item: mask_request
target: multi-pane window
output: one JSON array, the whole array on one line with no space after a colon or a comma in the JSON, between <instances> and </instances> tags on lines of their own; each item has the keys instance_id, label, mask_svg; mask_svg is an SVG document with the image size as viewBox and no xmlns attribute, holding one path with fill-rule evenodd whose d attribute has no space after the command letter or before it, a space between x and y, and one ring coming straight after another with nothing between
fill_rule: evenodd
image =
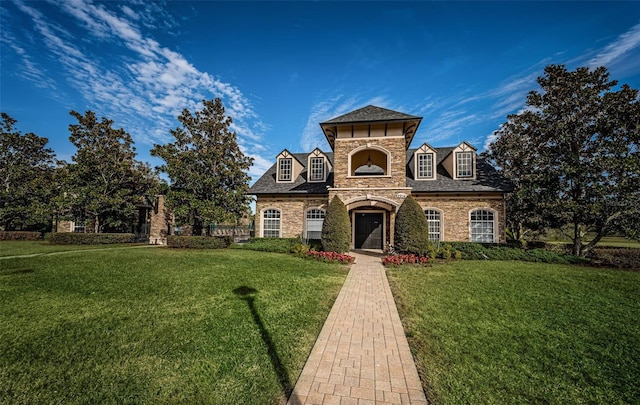
<instances>
[{"instance_id":1,"label":"multi-pane window","mask_svg":"<svg viewBox=\"0 0 640 405\"><path fill-rule=\"evenodd\" d=\"M417 155L418 160L417 163L418 178L433 178L433 153L421 153Z\"/></svg>"},{"instance_id":2,"label":"multi-pane window","mask_svg":"<svg viewBox=\"0 0 640 405\"><path fill-rule=\"evenodd\" d=\"M481 210L475 210L471 212L470 222L471 230L471 242L493 243L495 239L494 228L494 214L492 211L479 209Z\"/></svg>"},{"instance_id":3,"label":"multi-pane window","mask_svg":"<svg viewBox=\"0 0 640 405\"><path fill-rule=\"evenodd\" d=\"M279 210L269 209L263 212L263 237L280 237L280 224L281 216Z\"/></svg>"},{"instance_id":4,"label":"multi-pane window","mask_svg":"<svg viewBox=\"0 0 640 405\"><path fill-rule=\"evenodd\" d=\"M312 157L310 160L310 164L311 168L310 170L311 174L310 179L312 181L320 181L324 180L324 157Z\"/></svg>"},{"instance_id":5,"label":"multi-pane window","mask_svg":"<svg viewBox=\"0 0 640 405\"><path fill-rule=\"evenodd\" d=\"M307 211L306 218L306 239L321 239L321 235L323 223L325 216L325 211L318 209L312 209Z\"/></svg>"},{"instance_id":6,"label":"multi-pane window","mask_svg":"<svg viewBox=\"0 0 640 405\"><path fill-rule=\"evenodd\" d=\"M441 241L441 213L436 210L425 210L425 215L427 219L428 225L428 234L431 241Z\"/></svg>"},{"instance_id":7,"label":"multi-pane window","mask_svg":"<svg viewBox=\"0 0 640 405\"><path fill-rule=\"evenodd\" d=\"M76 233L85 233L86 231L86 224L85 220L81 219L76 219L74 222L74 227L73 232Z\"/></svg>"},{"instance_id":8,"label":"multi-pane window","mask_svg":"<svg viewBox=\"0 0 640 405\"><path fill-rule=\"evenodd\" d=\"M473 177L473 152L457 152L456 156L457 178L469 177Z\"/></svg>"},{"instance_id":9,"label":"multi-pane window","mask_svg":"<svg viewBox=\"0 0 640 405\"><path fill-rule=\"evenodd\" d=\"M278 177L279 181L291 181L292 173L292 159L290 158L282 158L280 159L279 160L279 173Z\"/></svg>"}]
</instances>

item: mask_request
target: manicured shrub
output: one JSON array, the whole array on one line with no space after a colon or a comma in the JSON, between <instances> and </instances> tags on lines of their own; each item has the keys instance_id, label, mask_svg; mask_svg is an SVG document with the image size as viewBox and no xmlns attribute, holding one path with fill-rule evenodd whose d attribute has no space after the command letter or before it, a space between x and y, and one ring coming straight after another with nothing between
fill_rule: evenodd
<instances>
[{"instance_id":1,"label":"manicured shrub","mask_svg":"<svg viewBox=\"0 0 640 405\"><path fill-rule=\"evenodd\" d=\"M109 244L132 243L136 243L136 235L127 233L52 233L48 239L50 244L73 245L88 245Z\"/></svg>"},{"instance_id":2,"label":"manicured shrub","mask_svg":"<svg viewBox=\"0 0 640 405\"><path fill-rule=\"evenodd\" d=\"M594 248L589 255L594 265L624 269L640 269L640 249L636 248L625 248L603 247L601 248Z\"/></svg>"},{"instance_id":3,"label":"manicured shrub","mask_svg":"<svg viewBox=\"0 0 640 405\"><path fill-rule=\"evenodd\" d=\"M321 238L323 250L327 252L332 252L343 253L349 250L351 242L351 225L347 209L343 202L335 195L327 208L321 234Z\"/></svg>"},{"instance_id":4,"label":"manicured shrub","mask_svg":"<svg viewBox=\"0 0 640 405\"><path fill-rule=\"evenodd\" d=\"M172 248L199 249L220 249L229 247L233 241L232 236L183 236L171 235L167 237L167 247Z\"/></svg>"},{"instance_id":5,"label":"manicured shrub","mask_svg":"<svg viewBox=\"0 0 640 405\"><path fill-rule=\"evenodd\" d=\"M565 253L544 249L533 249L527 250L520 248L512 247L502 244L486 244L471 242L448 242L453 250L460 251L460 258L468 260L518 260L534 262L540 262L562 264L584 264L589 262L588 259L576 257Z\"/></svg>"},{"instance_id":6,"label":"manicured shrub","mask_svg":"<svg viewBox=\"0 0 640 405\"><path fill-rule=\"evenodd\" d=\"M0 240L11 240L15 241L16 240L33 241L42 239L42 235L40 232L22 231L0 231Z\"/></svg>"},{"instance_id":7,"label":"manicured shrub","mask_svg":"<svg viewBox=\"0 0 640 405\"><path fill-rule=\"evenodd\" d=\"M251 238L245 243L232 246L236 248L246 249L260 251L280 253L292 253L295 245L300 243L299 238Z\"/></svg>"},{"instance_id":8,"label":"manicured shrub","mask_svg":"<svg viewBox=\"0 0 640 405\"><path fill-rule=\"evenodd\" d=\"M402 253L414 254L420 256L425 256L429 255L432 245L428 235L428 223L425 215L421 207L412 196L407 196L399 209L396 216L394 234L394 246L397 252Z\"/></svg>"}]
</instances>

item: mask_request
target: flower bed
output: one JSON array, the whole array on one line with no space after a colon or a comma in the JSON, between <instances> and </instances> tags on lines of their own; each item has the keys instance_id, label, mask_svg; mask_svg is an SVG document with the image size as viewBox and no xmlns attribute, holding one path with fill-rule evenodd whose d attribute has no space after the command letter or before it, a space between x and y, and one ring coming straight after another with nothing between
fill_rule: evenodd
<instances>
[{"instance_id":1,"label":"flower bed","mask_svg":"<svg viewBox=\"0 0 640 405\"><path fill-rule=\"evenodd\" d=\"M407 264L428 265L430 258L425 256L420 256L413 254L404 254L400 255L395 255L387 256L382 259L383 266L392 266L394 267L402 265Z\"/></svg>"},{"instance_id":2,"label":"flower bed","mask_svg":"<svg viewBox=\"0 0 640 405\"><path fill-rule=\"evenodd\" d=\"M321 261L335 263L351 264L355 259L355 257L345 254L338 253L334 252L314 251L309 251L305 253L307 256Z\"/></svg>"}]
</instances>

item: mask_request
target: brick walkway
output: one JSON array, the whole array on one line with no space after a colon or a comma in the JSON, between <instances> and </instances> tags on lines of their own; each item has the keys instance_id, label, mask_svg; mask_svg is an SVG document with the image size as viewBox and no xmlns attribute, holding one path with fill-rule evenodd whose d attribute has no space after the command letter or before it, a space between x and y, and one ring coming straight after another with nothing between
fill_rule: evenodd
<instances>
[{"instance_id":1,"label":"brick walkway","mask_svg":"<svg viewBox=\"0 0 640 405\"><path fill-rule=\"evenodd\" d=\"M329 404L427 404L421 384L400 320L380 258L362 253L352 253L356 259L322 329L289 400L288 405Z\"/></svg>"}]
</instances>

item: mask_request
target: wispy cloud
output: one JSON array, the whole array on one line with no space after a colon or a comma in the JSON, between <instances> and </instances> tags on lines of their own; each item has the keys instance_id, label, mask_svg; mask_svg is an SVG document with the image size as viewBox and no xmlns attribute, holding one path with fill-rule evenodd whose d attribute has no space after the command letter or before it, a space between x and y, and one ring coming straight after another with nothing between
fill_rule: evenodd
<instances>
[{"instance_id":1,"label":"wispy cloud","mask_svg":"<svg viewBox=\"0 0 640 405\"><path fill-rule=\"evenodd\" d=\"M16 6L31 19L34 30L40 35L47 48L65 71L67 79L97 113L107 115L131 133L136 141L149 144L169 141L169 129L177 125L176 118L185 107L192 111L199 108L201 100L219 96L225 105L227 114L233 118L234 123L232 129L237 132L239 141L244 151L255 159L256 163L252 169L254 175L265 171L264 159L259 156L263 149L261 139L263 126L260 122L251 103L236 86L210 74L199 70L181 54L164 46L143 31L145 27L155 26L159 23L152 17L153 13L164 13L158 4L133 4L109 9L105 4L95 4L89 1L71 0L55 3L85 34L85 38L79 40L69 30L69 25L59 26L30 3L15 0ZM115 47L117 57L106 60L91 47L85 46L90 41L99 47ZM30 75L24 74L27 79L35 81L44 75L31 63ZM16 44L13 50L21 55L26 64L30 59Z\"/></svg>"},{"instance_id":2,"label":"wispy cloud","mask_svg":"<svg viewBox=\"0 0 640 405\"><path fill-rule=\"evenodd\" d=\"M615 40L607 45L592 58L588 62L589 67L609 66L617 62L631 51L639 46L640 46L640 22L626 32L622 34Z\"/></svg>"}]
</instances>

